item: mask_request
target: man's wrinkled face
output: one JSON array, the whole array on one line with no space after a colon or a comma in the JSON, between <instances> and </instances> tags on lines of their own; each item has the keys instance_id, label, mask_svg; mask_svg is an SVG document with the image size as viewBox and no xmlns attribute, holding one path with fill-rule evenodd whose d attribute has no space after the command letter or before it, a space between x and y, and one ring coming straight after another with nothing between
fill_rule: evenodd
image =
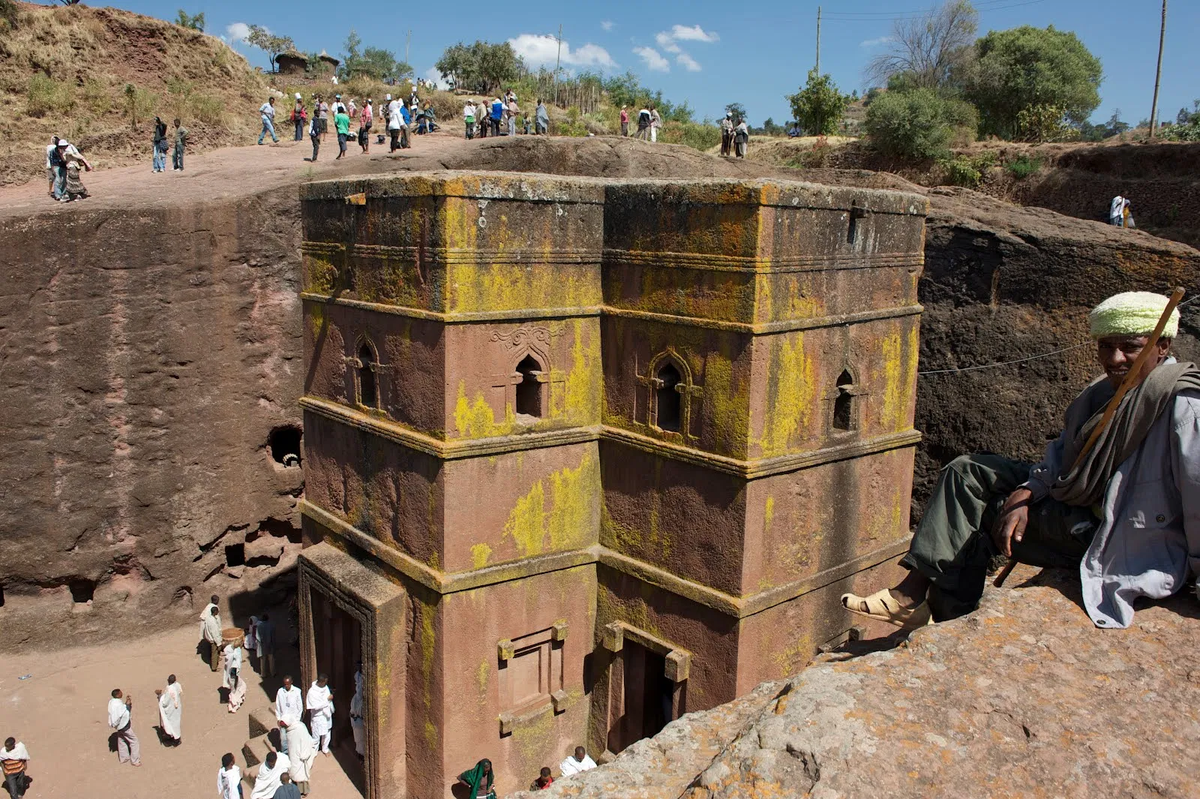
<instances>
[{"instance_id":1,"label":"man's wrinkled face","mask_svg":"<svg viewBox=\"0 0 1200 799\"><path fill-rule=\"evenodd\" d=\"M1127 375L1134 362L1149 342L1149 336L1110 336L1099 339L1097 343L1097 354L1099 362L1113 387L1118 388ZM1155 347L1155 351L1144 363L1138 380L1144 379L1166 356L1170 346L1170 339L1160 338Z\"/></svg>"}]
</instances>

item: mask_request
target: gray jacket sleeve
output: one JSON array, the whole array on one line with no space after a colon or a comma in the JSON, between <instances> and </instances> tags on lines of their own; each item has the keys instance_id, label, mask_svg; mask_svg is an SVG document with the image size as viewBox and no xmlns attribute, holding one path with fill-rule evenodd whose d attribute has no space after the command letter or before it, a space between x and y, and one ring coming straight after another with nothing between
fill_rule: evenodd
<instances>
[{"instance_id":1,"label":"gray jacket sleeve","mask_svg":"<svg viewBox=\"0 0 1200 799\"><path fill-rule=\"evenodd\" d=\"M1172 468L1181 500L1182 522L1187 544L1189 567L1193 575L1200 575L1200 392L1188 391L1180 394L1176 400L1174 410L1174 424L1171 434L1171 448Z\"/></svg>"},{"instance_id":2,"label":"gray jacket sleeve","mask_svg":"<svg viewBox=\"0 0 1200 799\"><path fill-rule=\"evenodd\" d=\"M1039 501L1045 497L1062 469L1062 459L1065 442L1065 431L1047 446L1043 460L1032 467L1027 481L1021 487L1026 488L1032 492L1032 501Z\"/></svg>"}]
</instances>

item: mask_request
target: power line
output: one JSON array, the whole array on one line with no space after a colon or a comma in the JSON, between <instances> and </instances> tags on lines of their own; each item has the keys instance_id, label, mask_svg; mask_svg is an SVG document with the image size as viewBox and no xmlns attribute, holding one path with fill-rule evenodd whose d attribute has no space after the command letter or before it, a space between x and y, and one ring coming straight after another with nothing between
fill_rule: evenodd
<instances>
[{"instance_id":1,"label":"power line","mask_svg":"<svg viewBox=\"0 0 1200 799\"><path fill-rule=\"evenodd\" d=\"M851 12L839 12L823 17L827 20L849 22L863 22L878 23L922 19L929 17L929 11L924 12L860 12L865 16L853 16ZM1011 2L1011 0L995 0L1003 4L988 6L979 3L977 10L981 12L999 11L1042 3L1046 0L1023 0L1023 2ZM867 16L870 14L879 14L882 16Z\"/></svg>"}]
</instances>

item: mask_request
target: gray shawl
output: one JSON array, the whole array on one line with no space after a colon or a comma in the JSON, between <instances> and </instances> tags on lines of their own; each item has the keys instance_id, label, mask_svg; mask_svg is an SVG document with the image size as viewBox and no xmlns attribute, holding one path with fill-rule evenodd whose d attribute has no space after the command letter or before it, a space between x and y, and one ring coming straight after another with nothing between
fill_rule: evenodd
<instances>
[{"instance_id":1,"label":"gray shawl","mask_svg":"<svg viewBox=\"0 0 1200 799\"><path fill-rule=\"evenodd\" d=\"M1070 435L1064 447L1061 472L1050 489L1050 495L1056 500L1075 506L1094 505L1102 500L1107 484L1119 466L1136 451L1161 413L1169 407L1176 393L1189 389L1200 389L1200 370L1192 363L1162 363L1122 399L1111 421L1081 463L1075 466L1075 461L1094 428L1099 424L1108 401L1116 392L1104 378L1091 383L1068 408L1065 418L1066 430Z\"/></svg>"}]
</instances>

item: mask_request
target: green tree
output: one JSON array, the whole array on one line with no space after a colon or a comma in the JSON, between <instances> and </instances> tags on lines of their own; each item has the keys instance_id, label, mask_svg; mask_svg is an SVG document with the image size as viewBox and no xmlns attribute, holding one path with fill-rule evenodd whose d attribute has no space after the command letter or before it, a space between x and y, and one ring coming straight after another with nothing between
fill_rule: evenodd
<instances>
[{"instance_id":1,"label":"green tree","mask_svg":"<svg viewBox=\"0 0 1200 799\"><path fill-rule=\"evenodd\" d=\"M734 102L726 105L724 110L728 113L732 114L734 120L746 120L747 117L745 108L743 104Z\"/></svg>"},{"instance_id":2,"label":"green tree","mask_svg":"<svg viewBox=\"0 0 1200 799\"><path fill-rule=\"evenodd\" d=\"M872 60L867 69L867 78L870 83L891 85L891 79L904 74L912 88L948 88L973 57L973 42L977 28L978 12L968 0L946 0L943 5L920 17L897 20L894 24L888 50Z\"/></svg>"},{"instance_id":3,"label":"green tree","mask_svg":"<svg viewBox=\"0 0 1200 799\"><path fill-rule=\"evenodd\" d=\"M276 60L277 56L295 48L294 42L290 37L274 35L264 27L257 25L249 25L249 34L246 39L247 43L268 53L273 70L277 68Z\"/></svg>"},{"instance_id":4,"label":"green tree","mask_svg":"<svg viewBox=\"0 0 1200 799\"><path fill-rule=\"evenodd\" d=\"M807 135L826 135L836 133L850 99L838 90L829 74L819 75L814 68L808 74L807 84L797 93L788 97L794 117Z\"/></svg>"},{"instance_id":5,"label":"green tree","mask_svg":"<svg viewBox=\"0 0 1200 799\"><path fill-rule=\"evenodd\" d=\"M202 12L192 15L187 14L183 9L179 9L177 18L175 24L185 28L203 32L205 27L205 14Z\"/></svg>"},{"instance_id":6,"label":"green tree","mask_svg":"<svg viewBox=\"0 0 1200 799\"><path fill-rule=\"evenodd\" d=\"M352 28L343 46L343 58L338 70L339 78L348 79L361 76L381 81L389 79L397 80L411 74L412 69L408 64L398 61L394 53L386 49L373 47L361 48L362 40Z\"/></svg>"},{"instance_id":7,"label":"green tree","mask_svg":"<svg viewBox=\"0 0 1200 799\"><path fill-rule=\"evenodd\" d=\"M1080 127L1100 102L1098 88L1102 78L1101 63L1072 32L1058 31L1052 25L1045 29L1024 26L1014 29L991 32L976 43L978 58L966 73L965 95L980 111L981 133L1011 139L1019 134L1018 114L1033 107L1056 107L1062 110L1063 120Z\"/></svg>"},{"instance_id":8,"label":"green tree","mask_svg":"<svg viewBox=\"0 0 1200 799\"><path fill-rule=\"evenodd\" d=\"M909 161L921 161L949 156L952 145L968 143L974 139L978 118L976 110L964 101L946 97L933 89L921 88L906 92L887 92L880 94L868 108L865 125L871 145L884 155Z\"/></svg>"},{"instance_id":9,"label":"green tree","mask_svg":"<svg viewBox=\"0 0 1200 799\"><path fill-rule=\"evenodd\" d=\"M516 81L522 72L523 64L508 42L495 44L478 40L469 46L460 42L446 49L435 65L444 80L451 82L457 88L484 94L490 94L500 91L505 84Z\"/></svg>"}]
</instances>

